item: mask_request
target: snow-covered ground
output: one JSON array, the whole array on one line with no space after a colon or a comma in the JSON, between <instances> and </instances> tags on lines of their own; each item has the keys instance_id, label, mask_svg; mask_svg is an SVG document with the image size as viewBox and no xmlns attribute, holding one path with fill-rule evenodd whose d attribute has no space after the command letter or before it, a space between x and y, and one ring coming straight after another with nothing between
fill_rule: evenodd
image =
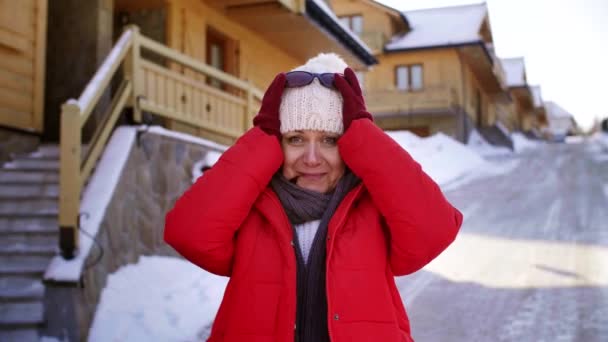
<instances>
[{"instance_id":1,"label":"snow-covered ground","mask_svg":"<svg viewBox=\"0 0 608 342\"><path fill-rule=\"evenodd\" d=\"M494 146L487 142L477 131L478 130L473 130L469 136L467 147L477 153L483 157L505 157L512 156L513 151L506 147Z\"/></svg>"},{"instance_id":2,"label":"snow-covered ground","mask_svg":"<svg viewBox=\"0 0 608 342\"><path fill-rule=\"evenodd\" d=\"M533 149L538 148L539 145L545 143L543 142L530 140L526 136L521 133L517 132L511 133L511 137L513 141L514 146L514 150L518 153L524 152L530 149Z\"/></svg>"},{"instance_id":3,"label":"snow-covered ground","mask_svg":"<svg viewBox=\"0 0 608 342\"><path fill-rule=\"evenodd\" d=\"M218 308L227 282L227 278L215 276L181 259L165 257L141 257L137 264L124 266L109 277L107 286L102 292L100 302L90 331L89 342L124 341L199 341L206 338L211 324ZM509 173L517 164L518 160L514 158L490 162L481 156L508 156L513 153L488 145L480 136L476 141L475 146L464 145L446 135L440 133L427 138L421 138L407 131L389 132L391 137L412 155L422 166L425 171L445 190L452 189L480 177ZM531 148L537 146L522 135L517 142L521 148ZM215 153L209 155L208 159L201 161L200 165L212 165L220 155Z\"/></svg>"},{"instance_id":4,"label":"snow-covered ground","mask_svg":"<svg viewBox=\"0 0 608 342\"><path fill-rule=\"evenodd\" d=\"M155 256L141 256L137 264L124 266L108 277L108 282L102 293L95 317L89 335L89 342L128 341L199 341L203 339L219 307L228 278L211 274L181 259Z\"/></svg>"}]
</instances>

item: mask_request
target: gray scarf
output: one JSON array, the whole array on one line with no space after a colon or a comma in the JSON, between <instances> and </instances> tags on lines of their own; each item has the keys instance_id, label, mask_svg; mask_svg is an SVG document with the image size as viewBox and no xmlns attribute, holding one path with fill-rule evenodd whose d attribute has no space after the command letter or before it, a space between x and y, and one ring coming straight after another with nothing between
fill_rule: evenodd
<instances>
[{"instance_id":1,"label":"gray scarf","mask_svg":"<svg viewBox=\"0 0 608 342\"><path fill-rule=\"evenodd\" d=\"M330 342L327 323L327 304L325 278L326 244L327 228L329 221L340 203L349 191L353 189L360 181L354 174L347 169L344 175L339 181L333 192L324 194L304 189L289 181L279 171L272 179L270 185L278 197L292 225L297 266L297 282L296 286L297 294L296 328L295 337L296 342ZM305 222L321 219L320 224L313 241L307 263L304 262L297 235L294 226Z\"/></svg>"}]
</instances>

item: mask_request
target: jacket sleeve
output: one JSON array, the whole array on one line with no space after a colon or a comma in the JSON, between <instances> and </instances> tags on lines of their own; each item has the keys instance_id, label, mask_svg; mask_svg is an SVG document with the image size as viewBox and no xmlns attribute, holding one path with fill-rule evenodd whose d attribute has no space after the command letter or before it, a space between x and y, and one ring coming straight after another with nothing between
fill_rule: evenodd
<instances>
[{"instance_id":1,"label":"jacket sleeve","mask_svg":"<svg viewBox=\"0 0 608 342\"><path fill-rule=\"evenodd\" d=\"M248 215L256 199L267 186L272 176L282 164L283 156L280 145L275 137L269 135L255 127L246 133L231 147L223 154L215 165L201 176L178 200L166 216L165 221L164 240L183 256L193 263L212 273L227 276L231 274L232 261L235 245L235 234Z\"/></svg>"},{"instance_id":2,"label":"jacket sleeve","mask_svg":"<svg viewBox=\"0 0 608 342\"><path fill-rule=\"evenodd\" d=\"M437 184L424 172L419 164L402 148L371 121L362 119L354 121L338 142L341 155L346 164L356 175L360 177L387 224L390 236L390 265L395 275L405 275L417 271L436 257L454 241L463 219L463 215L446 200Z\"/></svg>"}]
</instances>

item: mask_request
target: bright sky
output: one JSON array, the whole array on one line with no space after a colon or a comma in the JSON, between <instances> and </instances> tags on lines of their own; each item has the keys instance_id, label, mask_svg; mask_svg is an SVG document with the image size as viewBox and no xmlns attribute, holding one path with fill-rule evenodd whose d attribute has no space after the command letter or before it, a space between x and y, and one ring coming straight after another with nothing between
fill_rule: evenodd
<instances>
[{"instance_id":1,"label":"bright sky","mask_svg":"<svg viewBox=\"0 0 608 342\"><path fill-rule=\"evenodd\" d=\"M574 115L578 123L586 130L591 126L595 117L602 118L608 117L608 0L487 0L496 52L500 58L524 56L528 83L532 85L540 85L543 99L555 102ZM379 0L377 1L402 11L426 8L460 5L481 2L473 0Z\"/></svg>"}]
</instances>

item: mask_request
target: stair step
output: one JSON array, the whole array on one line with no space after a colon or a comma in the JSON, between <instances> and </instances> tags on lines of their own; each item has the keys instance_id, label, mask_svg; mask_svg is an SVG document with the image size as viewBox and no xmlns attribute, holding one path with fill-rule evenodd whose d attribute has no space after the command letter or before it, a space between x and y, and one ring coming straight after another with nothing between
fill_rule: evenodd
<instances>
[{"instance_id":1,"label":"stair step","mask_svg":"<svg viewBox=\"0 0 608 342\"><path fill-rule=\"evenodd\" d=\"M48 198L58 198L59 194L59 184L37 183L39 184L21 184L17 185L9 184L0 184L0 197L3 198L41 198L39 197Z\"/></svg>"},{"instance_id":2,"label":"stair step","mask_svg":"<svg viewBox=\"0 0 608 342\"><path fill-rule=\"evenodd\" d=\"M18 276L12 276L9 275L0 277L0 302L5 301L18 301L40 299L44 297L44 286L40 278L36 277Z\"/></svg>"},{"instance_id":3,"label":"stair step","mask_svg":"<svg viewBox=\"0 0 608 342\"><path fill-rule=\"evenodd\" d=\"M20 329L0 330L0 341L5 342L41 342L37 329L33 328L22 328Z\"/></svg>"},{"instance_id":4,"label":"stair step","mask_svg":"<svg viewBox=\"0 0 608 342\"><path fill-rule=\"evenodd\" d=\"M0 276L5 275L42 275L53 257L48 256L28 255L0 255Z\"/></svg>"},{"instance_id":5,"label":"stair step","mask_svg":"<svg viewBox=\"0 0 608 342\"><path fill-rule=\"evenodd\" d=\"M58 170L37 171L19 170L0 169L0 183L17 184L45 183L59 184L59 175Z\"/></svg>"},{"instance_id":6,"label":"stair step","mask_svg":"<svg viewBox=\"0 0 608 342\"><path fill-rule=\"evenodd\" d=\"M23 217L22 215L18 216L4 215L0 217L0 237L4 234L16 233L45 234L58 233L58 219L56 215L43 214L45 215L30 215Z\"/></svg>"},{"instance_id":7,"label":"stair step","mask_svg":"<svg viewBox=\"0 0 608 342\"><path fill-rule=\"evenodd\" d=\"M0 198L0 215L21 214L58 214L58 201L55 199L4 199Z\"/></svg>"},{"instance_id":8,"label":"stair step","mask_svg":"<svg viewBox=\"0 0 608 342\"><path fill-rule=\"evenodd\" d=\"M57 230L50 233L13 232L9 232L0 234L0 253L12 252L19 253L28 252L36 254L38 253L47 254L55 250L59 235Z\"/></svg>"},{"instance_id":9,"label":"stair step","mask_svg":"<svg viewBox=\"0 0 608 342\"><path fill-rule=\"evenodd\" d=\"M3 169L7 169L9 170L14 169L21 170L19 169L40 170L59 170L59 160L31 159L18 159L6 163L3 165Z\"/></svg>"},{"instance_id":10,"label":"stair step","mask_svg":"<svg viewBox=\"0 0 608 342\"><path fill-rule=\"evenodd\" d=\"M54 244L40 245L32 245L28 243L15 243L10 245L4 242L4 241L0 243L0 255L25 255L48 256L55 256L58 252L58 240L53 240Z\"/></svg>"},{"instance_id":11,"label":"stair step","mask_svg":"<svg viewBox=\"0 0 608 342\"><path fill-rule=\"evenodd\" d=\"M37 151L33 152L33 153L43 155L52 156L56 156L58 157L60 153L60 146L57 144L43 144L45 145L40 145Z\"/></svg>"},{"instance_id":12,"label":"stair step","mask_svg":"<svg viewBox=\"0 0 608 342\"><path fill-rule=\"evenodd\" d=\"M44 309L42 301L33 301L31 302L5 303L0 303L0 327L4 326L17 327L21 326L22 327L27 326L34 327L43 323Z\"/></svg>"}]
</instances>

